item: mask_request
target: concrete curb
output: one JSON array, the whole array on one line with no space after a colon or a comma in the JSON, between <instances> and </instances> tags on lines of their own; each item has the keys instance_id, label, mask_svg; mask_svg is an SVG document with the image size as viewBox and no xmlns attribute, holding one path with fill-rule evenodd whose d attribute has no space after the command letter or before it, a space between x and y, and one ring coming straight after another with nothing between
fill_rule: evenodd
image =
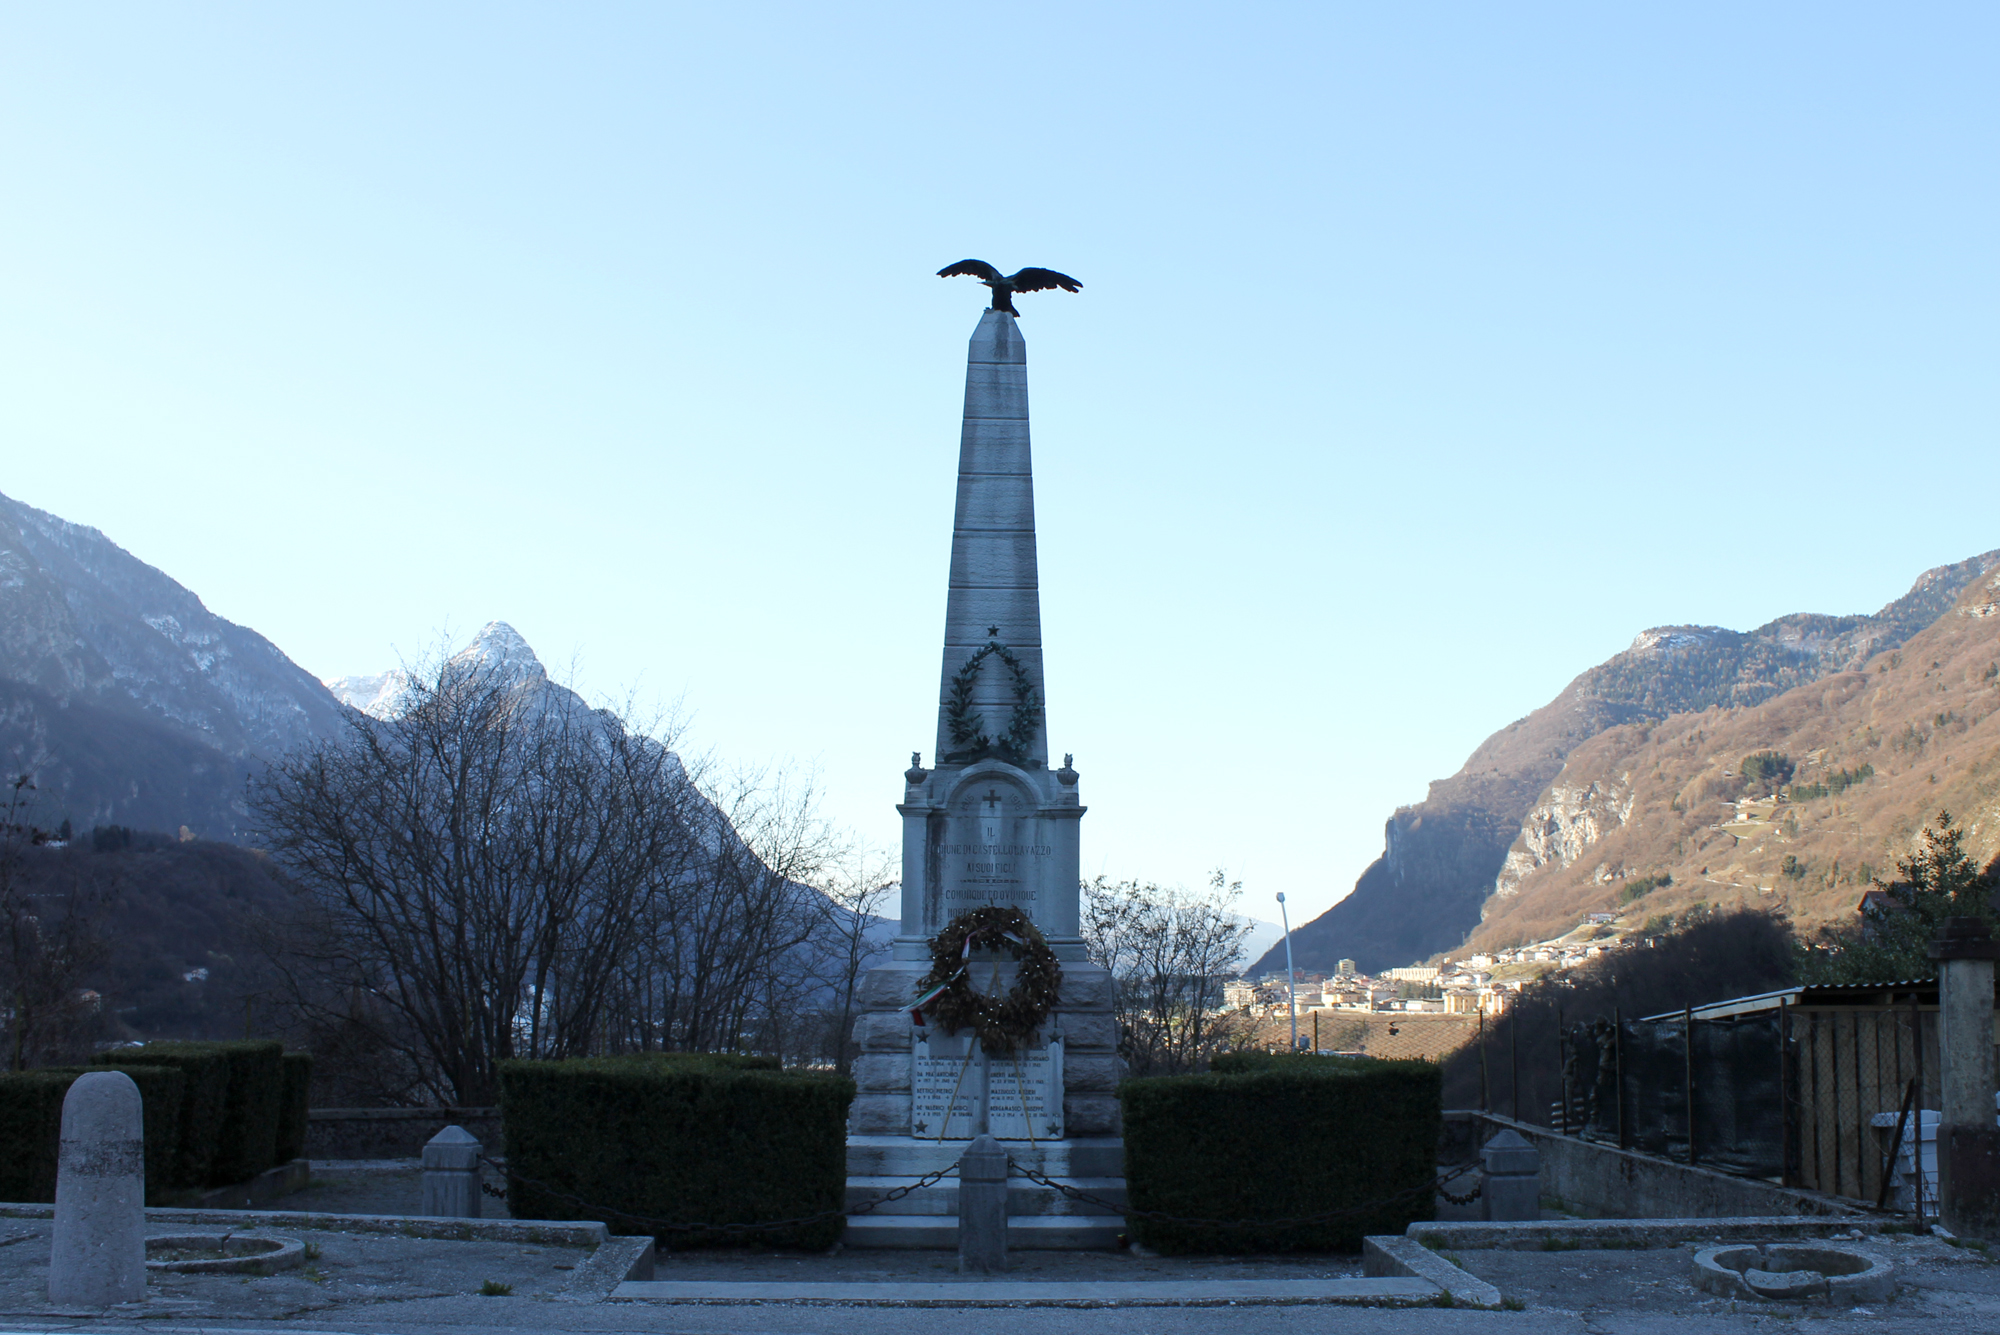
<instances>
[{"instance_id":1,"label":"concrete curb","mask_svg":"<svg viewBox=\"0 0 2000 1335\"><path fill-rule=\"evenodd\" d=\"M559 1301L582 1303L597 1303L606 1300L623 1283L652 1281L655 1271L655 1240L650 1236L612 1236L579 1264L561 1293L556 1296Z\"/></svg>"},{"instance_id":2,"label":"concrete curb","mask_svg":"<svg viewBox=\"0 0 2000 1335\"><path fill-rule=\"evenodd\" d=\"M239 1229L298 1229L399 1234L408 1237L466 1241L502 1241L597 1248L610 1238L608 1227L597 1221L496 1220L297 1212L149 1208L145 1210L146 1225L183 1224L232 1227ZM54 1205L35 1203L0 1203L0 1217L53 1219Z\"/></svg>"},{"instance_id":3,"label":"concrete curb","mask_svg":"<svg viewBox=\"0 0 2000 1335\"><path fill-rule=\"evenodd\" d=\"M1432 1284L1449 1298L1449 1306L1492 1310L1502 1308L1505 1299L1497 1287L1466 1272L1411 1238L1393 1235L1379 1235L1363 1238L1363 1267L1368 1276L1408 1276Z\"/></svg>"},{"instance_id":4,"label":"concrete curb","mask_svg":"<svg viewBox=\"0 0 2000 1335\"><path fill-rule=\"evenodd\" d=\"M1051 1307L1084 1308L1139 1307L1215 1307L1268 1305L1344 1305L1386 1307L1436 1306L1440 1300L1439 1286L1415 1277L1290 1280L1076 1282L990 1280L895 1283L826 1282L737 1283L689 1281L623 1282L610 1294L612 1301L715 1305L781 1304L902 1307Z\"/></svg>"},{"instance_id":5,"label":"concrete curb","mask_svg":"<svg viewBox=\"0 0 2000 1335\"><path fill-rule=\"evenodd\" d=\"M1514 1250L1622 1249L1670 1248L1686 1242L1718 1242L1832 1236L1851 1233L1878 1234L1885 1221L1853 1218L1784 1216L1776 1217L1704 1218L1630 1220L1556 1220L1505 1222L1420 1222L1409 1225L1405 1235L1423 1244L1459 1250L1509 1249Z\"/></svg>"}]
</instances>

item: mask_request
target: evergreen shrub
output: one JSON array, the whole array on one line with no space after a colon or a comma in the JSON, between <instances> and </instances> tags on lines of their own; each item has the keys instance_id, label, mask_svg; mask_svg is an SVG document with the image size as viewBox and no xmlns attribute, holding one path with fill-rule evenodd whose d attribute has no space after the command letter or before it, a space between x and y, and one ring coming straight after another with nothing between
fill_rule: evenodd
<instances>
[{"instance_id":1,"label":"evergreen shrub","mask_svg":"<svg viewBox=\"0 0 2000 1335\"><path fill-rule=\"evenodd\" d=\"M1131 1079L1121 1083L1127 1193L1132 1207L1190 1218L1230 1221L1298 1217L1363 1206L1402 1194L1397 1200L1320 1223L1249 1228L1168 1223L1129 1216L1133 1239L1163 1254L1356 1250L1367 1234L1401 1234L1411 1222L1432 1218L1433 1194L1423 1188L1434 1180L1441 1121L1441 1068L1429 1062L1253 1053L1217 1055L1208 1074Z\"/></svg>"},{"instance_id":2,"label":"evergreen shrub","mask_svg":"<svg viewBox=\"0 0 2000 1335\"><path fill-rule=\"evenodd\" d=\"M282 1058L282 1088L275 1160L279 1166L304 1156L308 1130L311 1078L313 1059L308 1053L285 1053Z\"/></svg>"},{"instance_id":3,"label":"evergreen shrub","mask_svg":"<svg viewBox=\"0 0 2000 1335\"><path fill-rule=\"evenodd\" d=\"M59 1149L62 1105L70 1086L82 1074L107 1068L95 1067L47 1068L0 1074L0 1168L0 1201L49 1203L54 1201ZM178 1121L186 1078L178 1071L157 1067L110 1067L131 1077L141 1092L147 1200L161 1202L172 1188L177 1159Z\"/></svg>"},{"instance_id":4,"label":"evergreen shrub","mask_svg":"<svg viewBox=\"0 0 2000 1335\"><path fill-rule=\"evenodd\" d=\"M276 1160L282 1092L282 1045L274 1040L227 1042L160 1042L98 1054L98 1063L128 1066L165 1066L182 1071L188 1080L181 1111L177 1185L187 1187L225 1186L245 1181L271 1168Z\"/></svg>"},{"instance_id":5,"label":"evergreen shrub","mask_svg":"<svg viewBox=\"0 0 2000 1335\"><path fill-rule=\"evenodd\" d=\"M636 1217L705 1224L750 1223L796 1218L842 1207L846 1184L845 1121L856 1086L847 1077L781 1071L774 1059L672 1053L563 1061L510 1061L500 1064L502 1129L507 1151L510 1211L518 1218L600 1219L617 1232L653 1232L661 1246L763 1245L825 1250L840 1239L846 1221L838 1216L794 1228L749 1234L656 1229Z\"/></svg>"}]
</instances>

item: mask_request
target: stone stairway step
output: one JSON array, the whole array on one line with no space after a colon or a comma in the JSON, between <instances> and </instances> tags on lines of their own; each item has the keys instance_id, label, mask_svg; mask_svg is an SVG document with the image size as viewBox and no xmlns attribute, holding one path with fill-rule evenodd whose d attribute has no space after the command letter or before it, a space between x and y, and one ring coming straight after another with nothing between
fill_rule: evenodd
<instances>
[{"instance_id":1,"label":"stone stairway step","mask_svg":"<svg viewBox=\"0 0 2000 1335\"><path fill-rule=\"evenodd\" d=\"M1021 1250L1079 1249L1112 1249L1125 1229L1120 1216L1008 1216L1008 1247ZM849 1219L842 1245L854 1248L957 1249L957 1222L955 1216L922 1215L870 1216Z\"/></svg>"},{"instance_id":2,"label":"stone stairway step","mask_svg":"<svg viewBox=\"0 0 2000 1335\"><path fill-rule=\"evenodd\" d=\"M847 1167L850 1177L889 1175L921 1176L956 1163L966 1147L965 1141L923 1141L904 1136L856 1136L848 1137ZM1120 1137L1079 1137L1050 1142L1002 1141L1008 1153L1020 1164L1051 1176L1119 1177L1123 1174L1123 1143Z\"/></svg>"},{"instance_id":3,"label":"stone stairway step","mask_svg":"<svg viewBox=\"0 0 2000 1335\"><path fill-rule=\"evenodd\" d=\"M1051 1188L1020 1178L1009 1179L1009 1215L1049 1215L1063 1217L1104 1213L1104 1206L1077 1201ZM898 1198L872 1215L956 1215L959 1204L956 1179L947 1179ZM907 1184L912 1179L880 1176L849 1179L845 1201L849 1208L879 1198L888 1191ZM1057 1178L1061 1183L1102 1198L1121 1208L1126 1200L1123 1178Z\"/></svg>"}]
</instances>

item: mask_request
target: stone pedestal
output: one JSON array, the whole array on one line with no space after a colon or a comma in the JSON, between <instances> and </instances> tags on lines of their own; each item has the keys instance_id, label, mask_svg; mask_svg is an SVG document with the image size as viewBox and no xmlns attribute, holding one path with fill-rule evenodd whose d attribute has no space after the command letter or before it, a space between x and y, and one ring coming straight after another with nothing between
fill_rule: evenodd
<instances>
[{"instance_id":1,"label":"stone pedestal","mask_svg":"<svg viewBox=\"0 0 2000 1335\"><path fill-rule=\"evenodd\" d=\"M990 1135L979 1135L967 1147L959 1159L958 1248L961 1273L999 1273L1007 1270L1008 1158L1006 1150Z\"/></svg>"},{"instance_id":2,"label":"stone pedestal","mask_svg":"<svg viewBox=\"0 0 2000 1335\"><path fill-rule=\"evenodd\" d=\"M1481 1201L1483 1218L1488 1221L1532 1221L1541 1219L1540 1154L1527 1140L1511 1129L1505 1129L1494 1136L1482 1149Z\"/></svg>"},{"instance_id":3,"label":"stone pedestal","mask_svg":"<svg viewBox=\"0 0 2000 1335\"><path fill-rule=\"evenodd\" d=\"M481 1216L481 1143L461 1127L453 1125L444 1128L425 1145L422 1152L423 1173L421 1214L428 1217L477 1218Z\"/></svg>"},{"instance_id":4,"label":"stone pedestal","mask_svg":"<svg viewBox=\"0 0 2000 1335\"><path fill-rule=\"evenodd\" d=\"M98 1308L142 1300L146 1292L143 1121L142 1099L136 1084L124 1072L100 1071L80 1076L67 1091L62 1110L49 1287L49 1300L57 1306Z\"/></svg>"},{"instance_id":5,"label":"stone pedestal","mask_svg":"<svg viewBox=\"0 0 2000 1335\"><path fill-rule=\"evenodd\" d=\"M1938 1135L1939 1221L1956 1235L2000 1239L2000 1126L1995 1126L1995 1071L1993 1037L1995 965L2000 948L1982 919L1953 916L1929 953L1939 962L1942 1107Z\"/></svg>"}]
</instances>

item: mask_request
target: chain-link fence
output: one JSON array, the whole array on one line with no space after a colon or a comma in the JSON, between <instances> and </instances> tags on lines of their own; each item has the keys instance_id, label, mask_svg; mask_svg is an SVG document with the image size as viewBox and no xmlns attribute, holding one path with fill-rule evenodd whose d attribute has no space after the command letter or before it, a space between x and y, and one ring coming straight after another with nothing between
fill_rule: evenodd
<instances>
[{"instance_id":1,"label":"chain-link fence","mask_svg":"<svg viewBox=\"0 0 2000 1335\"><path fill-rule=\"evenodd\" d=\"M1909 1209L1916 1177L1927 1176L1925 1199L1934 1194L1934 1121L1921 1113L1939 1108L1941 1095L1937 1013L1933 1006L1818 1007L1786 1007L1789 1131L1786 1179L1792 1185Z\"/></svg>"}]
</instances>

